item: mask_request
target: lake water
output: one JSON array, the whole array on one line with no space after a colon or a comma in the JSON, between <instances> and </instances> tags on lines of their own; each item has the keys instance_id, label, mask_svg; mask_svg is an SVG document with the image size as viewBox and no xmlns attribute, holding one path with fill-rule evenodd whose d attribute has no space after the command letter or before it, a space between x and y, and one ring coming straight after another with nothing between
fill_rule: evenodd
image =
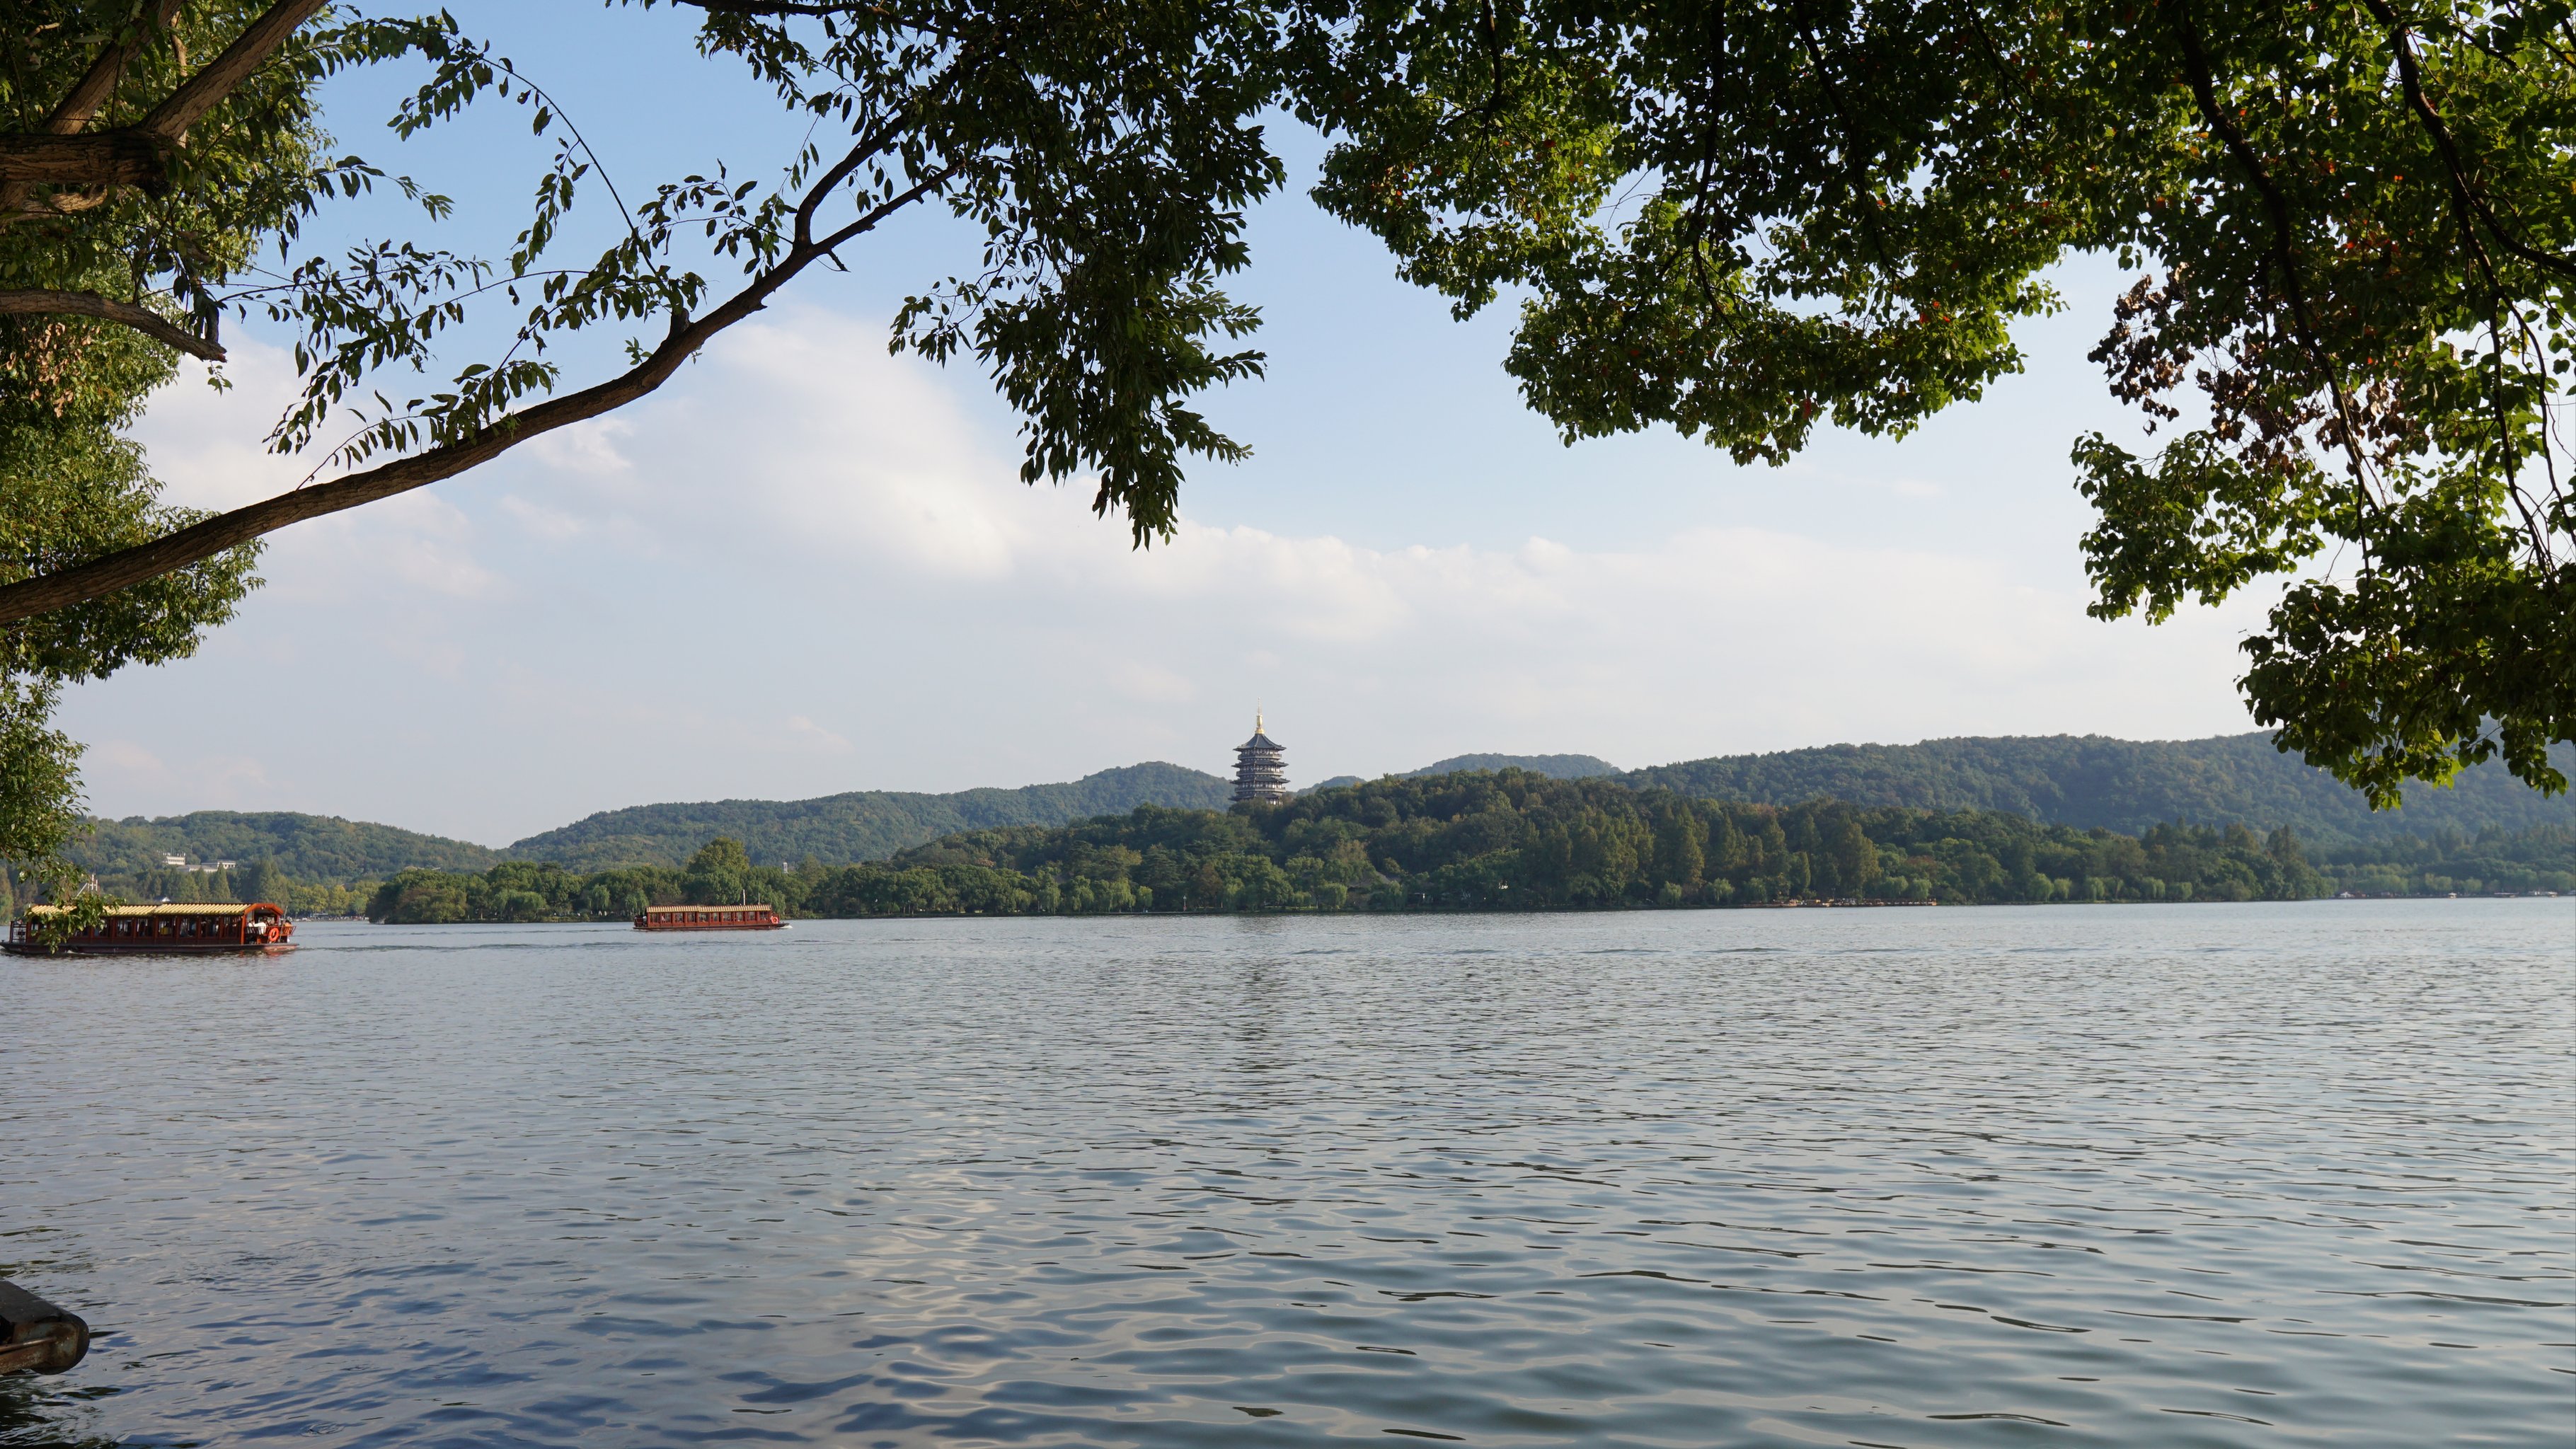
<instances>
[{"instance_id":1,"label":"lake water","mask_svg":"<svg viewBox=\"0 0 2576 1449\"><path fill-rule=\"evenodd\" d=\"M774 935L672 939L601 927L306 927L291 958L0 964L2 1271L87 1315L101 1337L73 1374L0 1386L0 1443L1282 1445L1422 1439L1485 1445L2570 1445L2576 1421L2576 900L2217 906L1633 913L1544 917L808 922Z\"/></svg>"}]
</instances>

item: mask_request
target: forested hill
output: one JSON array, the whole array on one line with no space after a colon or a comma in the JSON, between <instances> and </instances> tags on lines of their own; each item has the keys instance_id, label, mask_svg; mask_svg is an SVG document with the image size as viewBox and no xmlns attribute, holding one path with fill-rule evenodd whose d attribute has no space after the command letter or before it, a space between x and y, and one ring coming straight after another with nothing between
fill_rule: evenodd
<instances>
[{"instance_id":1,"label":"forested hill","mask_svg":"<svg viewBox=\"0 0 2576 1449\"><path fill-rule=\"evenodd\" d=\"M2468 771L2449 789L2413 787L2401 811L2373 814L2357 794L2325 772L2274 749L2267 734L2259 732L2189 741L2135 742L2097 736L1963 737L1902 746L1848 745L1701 760L1631 771L1622 782L1709 799L1786 805L1826 796L1865 806L2008 811L2056 824L2134 833L2167 821L2293 827L2312 844L2428 835L2448 828L2465 833L2576 824L2576 800L2541 796L2493 762ZM2576 776L2576 751L2561 745L2552 754L2557 767Z\"/></svg>"},{"instance_id":2,"label":"forested hill","mask_svg":"<svg viewBox=\"0 0 2576 1449\"><path fill-rule=\"evenodd\" d=\"M1618 767L1597 757L1579 754L1527 755L1487 754L1468 754L1452 757L1407 773L1406 778L1439 776L1464 771L1495 771L1517 769L1554 779L1580 779L1621 773Z\"/></svg>"},{"instance_id":3,"label":"forested hill","mask_svg":"<svg viewBox=\"0 0 2576 1449\"><path fill-rule=\"evenodd\" d=\"M2158 824L2135 836L2038 822L2021 813L1862 808L1819 799L1788 807L1713 802L1627 788L1608 778L1562 780L1509 770L1382 780L1229 811L1153 808L1060 826L1016 826L960 832L860 865L757 866L733 840L714 840L684 868L638 867L580 875L548 862L508 861L481 875L413 871L384 880L366 907L375 920L426 923L483 920L621 919L656 903L763 901L791 914L827 916L1321 910L1420 911L1769 905L1788 902L1997 903L2297 900L2333 893L2427 895L2576 891L2576 830L2556 826L2472 842L2397 841L2310 858L2293 830Z\"/></svg>"},{"instance_id":4,"label":"forested hill","mask_svg":"<svg viewBox=\"0 0 2576 1449\"><path fill-rule=\"evenodd\" d=\"M1495 771L1514 768L1553 779L1578 779L1621 774L1618 767L1595 756L1577 754L1523 755L1486 753L1455 756L1393 778L1424 778L1466 771ZM1345 775L1325 780L1307 789L1335 788L1363 783L1363 776Z\"/></svg>"},{"instance_id":5,"label":"forested hill","mask_svg":"<svg viewBox=\"0 0 2576 1449\"><path fill-rule=\"evenodd\" d=\"M514 859L556 862L581 872L635 865L680 867L713 837L739 839L755 863L799 862L810 856L829 864L880 859L909 846L961 831L1023 825L1057 825L1094 816L1126 813L1141 804L1190 809L1225 809L1231 786L1218 777L1176 765L1152 762L1097 772L1077 781L1016 788L982 788L947 794L866 791L788 802L749 800L643 805L596 814L574 824L518 841L505 852Z\"/></svg>"},{"instance_id":6,"label":"forested hill","mask_svg":"<svg viewBox=\"0 0 2576 1449\"><path fill-rule=\"evenodd\" d=\"M295 879L341 881L382 877L411 867L480 872L502 859L502 853L484 846L367 822L288 812L247 813L204 811L173 817L94 821L89 836L75 844L70 853L75 862L104 879L158 876L164 854L183 854L191 863L233 860L243 865L264 860Z\"/></svg>"}]
</instances>

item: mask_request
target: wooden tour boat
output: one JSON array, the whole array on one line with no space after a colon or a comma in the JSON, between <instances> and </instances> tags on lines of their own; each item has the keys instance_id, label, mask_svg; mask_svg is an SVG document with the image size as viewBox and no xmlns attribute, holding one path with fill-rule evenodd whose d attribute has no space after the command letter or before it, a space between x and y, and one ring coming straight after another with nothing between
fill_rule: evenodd
<instances>
[{"instance_id":1,"label":"wooden tour boat","mask_svg":"<svg viewBox=\"0 0 2576 1449\"><path fill-rule=\"evenodd\" d=\"M99 924L70 935L60 947L64 954L278 953L293 949L294 924L276 903L210 903L110 906ZM18 955L47 955L32 926L63 907L38 904L10 923L7 938L0 948Z\"/></svg>"},{"instance_id":2,"label":"wooden tour boat","mask_svg":"<svg viewBox=\"0 0 2576 1449\"><path fill-rule=\"evenodd\" d=\"M748 903L737 905L692 906L653 906L634 918L635 929L651 931L707 930L767 930L787 928L789 923L767 904Z\"/></svg>"}]
</instances>

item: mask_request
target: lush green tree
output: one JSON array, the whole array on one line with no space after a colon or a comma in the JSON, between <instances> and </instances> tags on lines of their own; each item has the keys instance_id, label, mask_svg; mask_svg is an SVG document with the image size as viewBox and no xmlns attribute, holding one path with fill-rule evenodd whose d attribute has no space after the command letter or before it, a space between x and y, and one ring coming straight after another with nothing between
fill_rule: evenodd
<instances>
[{"instance_id":1,"label":"lush green tree","mask_svg":"<svg viewBox=\"0 0 2576 1449\"><path fill-rule=\"evenodd\" d=\"M42 579L180 532L210 515L162 505L139 450L121 436L150 392L170 380L180 352L219 362L218 295L336 179L356 186L366 173L320 162L309 94L325 63L311 41L292 34L318 4L255 5L234 0L35 0L0 5L0 180L0 589ZM188 655L249 589L256 542L241 539L110 591L0 625L0 856L28 863L60 886L78 878L64 851L78 825L77 745L45 723L64 685Z\"/></svg>"},{"instance_id":2,"label":"lush green tree","mask_svg":"<svg viewBox=\"0 0 2576 1449\"><path fill-rule=\"evenodd\" d=\"M1225 866L1229 878L1226 903L1240 911L1277 911L1298 903L1301 897L1290 878L1278 864L1261 855L1236 855L1226 859Z\"/></svg>"},{"instance_id":3,"label":"lush green tree","mask_svg":"<svg viewBox=\"0 0 2576 1449\"><path fill-rule=\"evenodd\" d=\"M1857 818L1845 816L1834 829L1828 853L1832 868L1834 889L1837 894L1856 896L1868 894L1881 876L1881 862L1876 845L1868 837Z\"/></svg>"},{"instance_id":4,"label":"lush green tree","mask_svg":"<svg viewBox=\"0 0 2576 1449\"><path fill-rule=\"evenodd\" d=\"M1680 805L1668 805L1656 814L1655 885L1673 887L1677 900L1702 886L1706 861L1702 840L1707 832L1706 823L1693 811Z\"/></svg>"},{"instance_id":5,"label":"lush green tree","mask_svg":"<svg viewBox=\"0 0 2576 1449\"><path fill-rule=\"evenodd\" d=\"M244 868L237 880L238 897L245 902L285 902L293 894L293 884L273 859L261 858L252 861Z\"/></svg>"},{"instance_id":6,"label":"lush green tree","mask_svg":"<svg viewBox=\"0 0 2576 1449\"><path fill-rule=\"evenodd\" d=\"M684 898L691 904L729 904L745 899L751 882L752 866L740 841L721 836L712 840L692 858L683 876Z\"/></svg>"},{"instance_id":7,"label":"lush green tree","mask_svg":"<svg viewBox=\"0 0 2576 1449\"><path fill-rule=\"evenodd\" d=\"M346 883L324 882L291 882L284 897L271 897L295 917L322 916L342 917L365 915L380 886L380 882L369 879Z\"/></svg>"},{"instance_id":8,"label":"lush green tree","mask_svg":"<svg viewBox=\"0 0 2576 1449\"><path fill-rule=\"evenodd\" d=\"M2009 324L2058 307L2044 270L2073 253L2106 254L2139 272L2094 356L2161 442L2143 457L2097 434L2075 440L2076 479L2099 513L2084 546L2100 615L2163 618L2187 598L2214 602L2267 576L2295 578L2248 652L2243 692L2277 739L2387 804L2408 778L2438 781L2494 755L2535 786L2563 789L2545 744L2576 737L2576 494L2564 424L2576 247L2576 32L2566 0L2364 0L2298 7L2213 0L2076 0L2006 7L1969 0L1851 0L1820 4L1430 0L1405 6L1327 5L1299 53L1300 111L1337 137L1318 197L1384 239L1410 276L1472 313L1511 293L1523 300L1508 369L1569 440L1667 423L1748 461L1784 462L1822 421L1898 435L2021 366Z\"/></svg>"},{"instance_id":9,"label":"lush green tree","mask_svg":"<svg viewBox=\"0 0 2576 1449\"><path fill-rule=\"evenodd\" d=\"M462 921L471 918L471 899L466 878L429 870L404 871L383 883L367 907L371 921L406 924L438 924Z\"/></svg>"},{"instance_id":10,"label":"lush green tree","mask_svg":"<svg viewBox=\"0 0 2576 1449\"><path fill-rule=\"evenodd\" d=\"M538 921L549 919L554 913L544 894L530 890L512 890L498 893L494 905L499 919L507 921Z\"/></svg>"}]
</instances>

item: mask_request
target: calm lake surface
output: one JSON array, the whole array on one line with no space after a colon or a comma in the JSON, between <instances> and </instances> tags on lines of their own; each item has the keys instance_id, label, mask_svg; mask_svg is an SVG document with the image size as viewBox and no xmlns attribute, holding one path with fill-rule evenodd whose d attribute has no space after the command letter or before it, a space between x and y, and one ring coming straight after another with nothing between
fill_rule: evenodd
<instances>
[{"instance_id":1,"label":"calm lake surface","mask_svg":"<svg viewBox=\"0 0 2576 1449\"><path fill-rule=\"evenodd\" d=\"M0 1386L0 1443L1282 1445L1424 1439L1486 1445L2538 1445L2576 1443L2576 900L1670 913L1538 917L810 922L774 935L669 939L604 927L305 927L288 959L0 963L0 1270L86 1315L102 1336L74 1374Z\"/></svg>"}]
</instances>

